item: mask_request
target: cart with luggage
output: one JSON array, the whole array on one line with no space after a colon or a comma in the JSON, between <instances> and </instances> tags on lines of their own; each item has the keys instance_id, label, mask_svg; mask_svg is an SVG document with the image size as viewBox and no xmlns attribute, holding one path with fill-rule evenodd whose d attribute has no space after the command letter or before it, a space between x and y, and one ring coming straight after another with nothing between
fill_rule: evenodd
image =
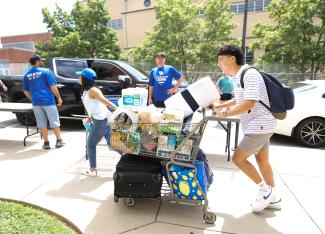
<instances>
[{"instance_id":1,"label":"cart with luggage","mask_svg":"<svg viewBox=\"0 0 325 234\"><path fill-rule=\"evenodd\" d=\"M136 198L160 198L165 201L203 207L203 218L205 222L211 224L216 221L216 215L208 210L208 202L207 193L210 182L207 178L207 174L205 166L205 161L198 158L198 154L203 153L199 147L208 119L204 118L199 122L195 123L187 122L168 122L142 123L144 122L131 123L124 120L111 123L110 142L112 148L118 151L122 154L121 161L117 164L114 176L114 202L118 202L120 198L124 198L124 204L129 207L135 206Z\"/></svg>"}]
</instances>

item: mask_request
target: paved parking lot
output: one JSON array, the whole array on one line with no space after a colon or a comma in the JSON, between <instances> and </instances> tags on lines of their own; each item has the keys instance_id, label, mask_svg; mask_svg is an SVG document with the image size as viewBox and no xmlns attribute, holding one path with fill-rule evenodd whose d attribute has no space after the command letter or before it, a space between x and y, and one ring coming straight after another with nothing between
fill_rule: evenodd
<instances>
[{"instance_id":1,"label":"paved parking lot","mask_svg":"<svg viewBox=\"0 0 325 234\"><path fill-rule=\"evenodd\" d=\"M214 182L208 194L210 210L216 212L217 218L216 224L208 225L203 222L201 209L182 205L178 205L149 199L137 200L136 206L128 209L121 200L118 204L113 202L113 181L112 176L115 165L119 159L120 155L104 146L98 146L98 162L100 177L94 178L87 178L80 175L78 170L88 166L88 162L84 160L85 142L85 134L80 124L72 121L64 121L63 134L66 146L60 149L42 150L40 137L36 135L27 140L27 147L23 146L22 140L25 133L25 128L19 124L11 113L0 112L0 124L8 126L0 131L0 197L16 199L36 204L54 211L67 218L75 224L85 233L101 234L106 233L232 233L240 234L283 233L323 233L325 229L325 203L323 199L325 195L325 169L325 148L319 149L310 149L300 147L288 137L276 136L272 137L271 148L271 159L273 163L277 185L282 194L283 206L282 211L266 210L258 214L251 213L250 204L256 193L254 184L230 162L226 162L226 157L224 152L225 134L220 128L213 127L216 123L210 123L205 133L201 146L208 154L211 167L214 173ZM54 143L54 135L50 135L50 139Z\"/></svg>"}]
</instances>

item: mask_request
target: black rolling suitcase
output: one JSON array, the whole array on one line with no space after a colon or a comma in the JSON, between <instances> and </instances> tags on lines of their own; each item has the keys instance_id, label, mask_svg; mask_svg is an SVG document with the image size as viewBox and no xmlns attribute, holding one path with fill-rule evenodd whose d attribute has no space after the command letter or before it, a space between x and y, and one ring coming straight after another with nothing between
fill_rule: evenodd
<instances>
[{"instance_id":1,"label":"black rolling suitcase","mask_svg":"<svg viewBox=\"0 0 325 234\"><path fill-rule=\"evenodd\" d=\"M135 203L135 198L156 198L161 196L162 176L161 164L159 159L144 157L136 155L128 154L124 154L116 166L116 170L114 174L114 201L118 202L119 198L124 198L125 205L129 206L133 206Z\"/></svg>"}]
</instances>

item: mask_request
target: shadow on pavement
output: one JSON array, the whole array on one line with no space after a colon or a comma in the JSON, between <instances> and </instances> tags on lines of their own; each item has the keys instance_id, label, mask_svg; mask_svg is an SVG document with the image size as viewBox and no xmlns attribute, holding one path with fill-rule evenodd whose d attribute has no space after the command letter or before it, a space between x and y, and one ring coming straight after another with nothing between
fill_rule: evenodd
<instances>
[{"instance_id":1,"label":"shadow on pavement","mask_svg":"<svg viewBox=\"0 0 325 234\"><path fill-rule=\"evenodd\" d=\"M82 176L73 172L70 173L72 174L76 174L74 178L67 183L64 184L59 188L55 190L52 190L46 193L48 195L53 197L62 198L62 197L72 199L79 199L85 201L96 202L101 203L102 201L91 196L85 194L90 193L98 188L105 183L112 181L112 177L90 177Z\"/></svg>"},{"instance_id":2,"label":"shadow on pavement","mask_svg":"<svg viewBox=\"0 0 325 234\"><path fill-rule=\"evenodd\" d=\"M243 227L243 224L245 224L245 229L235 231L235 233L252 233L275 234L281 234L284 232L280 232L273 228L267 221L267 219L271 218L276 216L275 211L270 209L264 211L260 213L248 213L240 217L236 218L233 216L228 214L222 213L217 213L217 219L221 217L225 220L222 226L221 231L224 232L234 233L234 228L239 227ZM252 222L252 216L254 216L256 222Z\"/></svg>"},{"instance_id":3,"label":"shadow on pavement","mask_svg":"<svg viewBox=\"0 0 325 234\"><path fill-rule=\"evenodd\" d=\"M96 214L93 218L85 228L84 233L103 233L103 226L107 226L106 227L105 233L126 233L133 230L141 232L138 228L151 224L155 223L159 212L160 204L160 200L156 199L136 199L136 203L134 207L128 207L124 204L123 199L119 199L119 203L114 203L112 194L104 201L103 200L101 204L96 210ZM101 226L101 230L96 228ZM104 222L107 225L103 225Z\"/></svg>"},{"instance_id":4,"label":"shadow on pavement","mask_svg":"<svg viewBox=\"0 0 325 234\"><path fill-rule=\"evenodd\" d=\"M1 139L0 142L0 147L1 151L5 151L0 154L0 161L11 160L21 160L28 159L40 156L44 154L46 152L42 149L38 149L26 150L26 146L23 146L22 140L7 140ZM37 144L37 142L27 142L28 146L29 146ZM14 148L13 144L14 145L16 146ZM10 148L7 146L11 146ZM19 144L19 146L16 145Z\"/></svg>"},{"instance_id":5,"label":"shadow on pavement","mask_svg":"<svg viewBox=\"0 0 325 234\"><path fill-rule=\"evenodd\" d=\"M23 160L38 157L44 155L44 150L40 149L39 150L35 149L33 150L32 150L21 152L14 152L4 153L4 154L0 156L0 161L11 160Z\"/></svg>"}]
</instances>

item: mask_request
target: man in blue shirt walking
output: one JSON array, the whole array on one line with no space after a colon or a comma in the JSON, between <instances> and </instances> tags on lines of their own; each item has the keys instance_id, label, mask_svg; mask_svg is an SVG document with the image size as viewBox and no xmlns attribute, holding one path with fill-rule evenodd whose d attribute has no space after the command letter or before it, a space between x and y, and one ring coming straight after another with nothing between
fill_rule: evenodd
<instances>
[{"instance_id":1,"label":"man in blue shirt walking","mask_svg":"<svg viewBox=\"0 0 325 234\"><path fill-rule=\"evenodd\" d=\"M48 138L48 128L47 122L49 122L50 128L52 128L55 134L57 139L55 147L59 148L65 145L65 144L61 137L60 132L60 124L58 111L56 105L54 96L56 97L58 102L58 106L62 106L62 100L56 85L56 81L51 73L48 69L40 68L43 63L41 57L37 55L33 55L29 61L32 67L25 75L23 81L23 89L24 93L32 102L34 114L36 118L37 126L40 130L44 141L43 149L50 150L50 146Z\"/></svg>"},{"instance_id":2,"label":"man in blue shirt walking","mask_svg":"<svg viewBox=\"0 0 325 234\"><path fill-rule=\"evenodd\" d=\"M165 64L166 60L166 55L162 52L156 53L156 59L157 67L153 68L150 73L149 87L149 91L148 104L153 104L157 107L165 107L164 102L165 100L178 91L178 89L183 79L182 74L173 67ZM172 84L173 78L178 81L173 88Z\"/></svg>"}]
</instances>

